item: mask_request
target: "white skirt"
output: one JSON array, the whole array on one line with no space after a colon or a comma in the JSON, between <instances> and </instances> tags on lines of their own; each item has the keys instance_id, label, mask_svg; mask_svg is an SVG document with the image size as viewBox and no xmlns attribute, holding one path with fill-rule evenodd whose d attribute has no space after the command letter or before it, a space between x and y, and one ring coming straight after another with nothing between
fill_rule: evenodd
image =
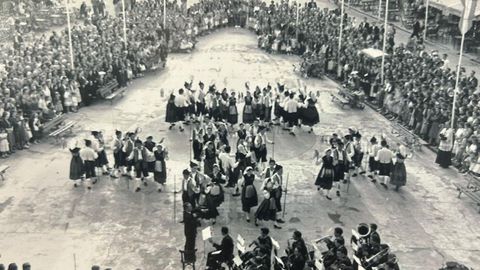
<instances>
[{"instance_id":1,"label":"white skirt","mask_svg":"<svg viewBox=\"0 0 480 270\"><path fill-rule=\"evenodd\" d=\"M8 141L5 136L5 138L0 138L0 152L8 152L9 150L9 145Z\"/></svg>"}]
</instances>

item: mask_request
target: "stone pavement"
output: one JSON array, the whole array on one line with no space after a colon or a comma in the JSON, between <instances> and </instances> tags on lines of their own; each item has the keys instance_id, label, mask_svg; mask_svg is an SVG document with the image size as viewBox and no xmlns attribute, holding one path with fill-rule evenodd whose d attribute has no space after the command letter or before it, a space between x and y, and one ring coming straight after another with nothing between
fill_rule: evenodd
<instances>
[{"instance_id":1,"label":"stone pavement","mask_svg":"<svg viewBox=\"0 0 480 270\"><path fill-rule=\"evenodd\" d=\"M284 247L294 228L302 231L308 241L331 233L335 226L344 226L348 240L350 230L360 222L377 223L383 240L390 245L399 258L402 269L416 270L437 269L447 260L457 260L473 267L480 265L480 218L473 204L466 198L456 199L457 193L452 183L464 181L454 170L440 170L433 161L435 156L429 151L417 152L412 159L406 161L408 176L407 186L398 193L373 184L363 177L354 178L347 194L345 185L342 189L342 197L328 202L312 185L319 168L312 163L313 150L326 148L319 135L328 135L335 131L344 131L351 126L359 128L366 138L383 134L394 144L399 139L391 135L389 124L384 118L368 108L363 111L344 110L331 103L329 94L335 90L336 84L330 80L304 79L292 71L292 65L300 61L296 56L268 55L256 48L256 37L244 29L225 29L200 39L193 54L171 54L165 70L134 81L128 88L126 96L111 106L107 103L99 103L67 117L80 123L75 127L76 139L81 140L89 130L103 130L106 138L110 138L114 130L132 131L137 127L142 127L141 138L151 135L157 140L164 136L171 153L168 165L167 192L157 193L152 184L138 194L133 192L131 183L123 179L113 180L103 176L93 190L89 191L82 187L75 189L68 177L70 153L52 142L36 145L0 162L11 165L5 181L0 183L0 215L1 263L29 261L37 269L61 270L70 269L88 269L93 263L119 270L141 269L145 270L180 269L178 250L184 245L183 228L179 222L180 196L172 193L174 188L179 189L181 171L187 166L189 158L188 132L168 131L168 125L164 123L165 97L160 97L160 89L169 90L178 88L193 75L194 81L214 82L219 86L243 92L245 81L250 81L251 85L282 82L291 88L306 87L320 93L318 108L321 120L313 135L303 132L293 137L276 128L268 137L276 142L267 149L285 169L285 179L288 178L288 193L284 229L272 231L272 236ZM241 219L241 206L238 198L227 195L226 200L219 210L221 215L214 227L215 240L219 240L220 226L229 225L234 237L239 233L249 242L257 237L259 229ZM199 265L204 265L203 253L213 248L197 239Z\"/></svg>"}]
</instances>

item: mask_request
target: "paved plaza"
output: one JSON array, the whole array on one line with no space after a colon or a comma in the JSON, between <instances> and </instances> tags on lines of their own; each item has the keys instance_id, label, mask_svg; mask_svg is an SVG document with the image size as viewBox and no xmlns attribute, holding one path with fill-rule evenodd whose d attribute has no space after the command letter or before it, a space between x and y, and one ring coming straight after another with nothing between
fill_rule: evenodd
<instances>
[{"instance_id":1,"label":"paved plaza","mask_svg":"<svg viewBox=\"0 0 480 270\"><path fill-rule=\"evenodd\" d=\"M111 179L104 175L90 192L83 187L74 189L72 182L68 180L70 152L51 140L20 152L2 162L11 166L6 176L6 181L0 183L0 262L30 262L34 268L46 270L87 269L93 264L120 270L139 269L147 270L168 269L181 269L179 251L184 246L183 225L179 223L181 216L181 195L172 193L175 187L179 191L181 171L189 165L189 132L169 131L168 124L164 122L166 98L172 89L178 89L192 77L196 84L200 79L207 85L213 82L219 87L244 91L244 82L249 81L251 86L281 83L285 83L287 88L304 88L319 94L318 109L321 123L314 127L314 133L301 132L294 137L276 127L267 135L276 142L268 147L269 157L273 153L277 162L284 166L288 185L287 205L283 229L272 231L272 237L284 246L295 229L302 231L307 241L331 234L334 226L343 226L349 239L351 229L361 222L377 223L382 240L390 245L399 258L402 269L413 270L437 269L447 260L455 260L475 268L480 266L480 217L475 206L466 198L458 199L454 183L462 183L466 180L453 169L442 169L434 163L435 154L425 148L406 161L408 176L406 186L398 192L373 184L364 176L353 178L347 194L345 184L342 188L342 197L329 201L316 190L314 180L319 168L313 162L314 149L322 150L327 147L322 137L336 131L344 132L351 126L358 128L365 138L384 135L394 144L400 140L392 135L389 122L376 112L368 108L362 111L340 108L331 102L330 93L336 91L336 83L328 79L304 79L294 72L292 65L300 62L297 56L271 55L258 49L256 35L244 29L229 28L221 30L200 39L194 52L190 54L170 54L165 71L147 74L144 78L133 81L124 97L112 104L101 102L66 117L78 122L74 130L75 136L67 139L83 139L90 130L101 130L110 141L115 129L129 132L140 126L142 139L151 134L156 141L165 137L165 144L170 151L170 158L167 162L168 175L166 192L158 193L151 184L139 193L133 192L132 184L124 179ZM221 226L229 226L235 238L238 232L249 242L258 236L259 228L241 219L241 204L239 198L227 194L214 229L218 242ZM199 260L197 265L205 265L204 252L212 250L210 243L204 244L198 236L197 243ZM111 151L107 150L112 164ZM233 136L231 145L237 140Z\"/></svg>"}]
</instances>

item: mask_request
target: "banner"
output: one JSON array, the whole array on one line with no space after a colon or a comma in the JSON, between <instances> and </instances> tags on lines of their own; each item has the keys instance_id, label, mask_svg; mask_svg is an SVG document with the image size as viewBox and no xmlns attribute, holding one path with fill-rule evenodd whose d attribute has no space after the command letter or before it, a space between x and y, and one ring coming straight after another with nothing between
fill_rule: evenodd
<instances>
[{"instance_id":1,"label":"banner","mask_svg":"<svg viewBox=\"0 0 480 270\"><path fill-rule=\"evenodd\" d=\"M461 33L464 34L468 32L468 31L472 26L473 21L475 16L475 12L477 8L477 4L478 0L462 0L462 3L464 7L464 9L462 17L460 20L459 25Z\"/></svg>"}]
</instances>

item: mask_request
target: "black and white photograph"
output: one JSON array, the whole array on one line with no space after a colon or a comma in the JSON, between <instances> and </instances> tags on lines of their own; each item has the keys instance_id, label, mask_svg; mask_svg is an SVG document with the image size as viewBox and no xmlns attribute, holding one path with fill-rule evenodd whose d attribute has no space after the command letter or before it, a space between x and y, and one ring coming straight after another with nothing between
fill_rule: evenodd
<instances>
[{"instance_id":1,"label":"black and white photograph","mask_svg":"<svg viewBox=\"0 0 480 270\"><path fill-rule=\"evenodd\" d=\"M0 0L0 270L401 270L480 270L480 10L480 0Z\"/></svg>"}]
</instances>

